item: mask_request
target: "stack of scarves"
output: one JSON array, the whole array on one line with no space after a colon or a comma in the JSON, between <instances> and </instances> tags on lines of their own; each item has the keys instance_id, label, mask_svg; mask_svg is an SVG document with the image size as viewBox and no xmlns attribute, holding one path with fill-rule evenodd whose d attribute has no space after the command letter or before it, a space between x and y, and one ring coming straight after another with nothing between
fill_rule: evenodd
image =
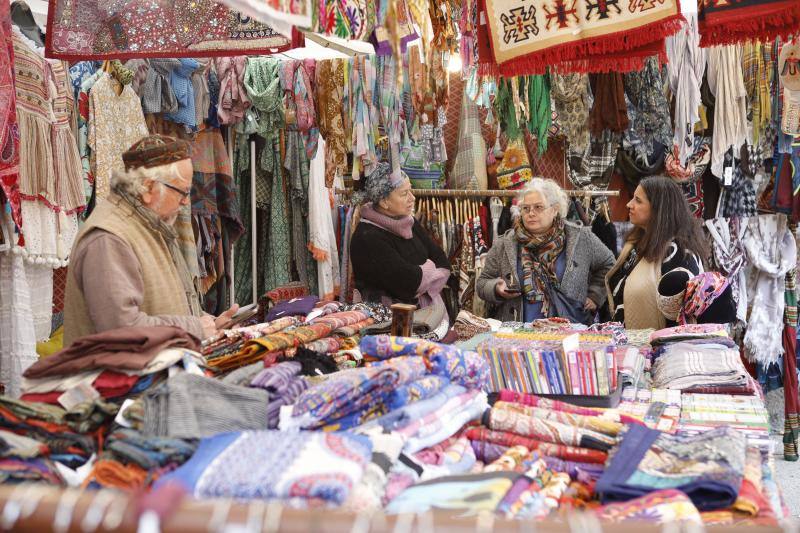
<instances>
[{"instance_id":1,"label":"stack of scarves","mask_svg":"<svg viewBox=\"0 0 800 533\"><path fill-rule=\"evenodd\" d=\"M367 361L384 360L402 356L420 356L424 361L429 373L446 377L454 384L458 384L470 389L484 389L490 380L490 366L477 352L461 350L452 346L419 339L381 335L364 337L361 341L360 346L362 354Z\"/></svg>"},{"instance_id":2,"label":"stack of scarves","mask_svg":"<svg viewBox=\"0 0 800 533\"><path fill-rule=\"evenodd\" d=\"M658 489L678 489L686 494L700 511L723 509L733 504L737 499L744 475L746 448L746 439L743 434L727 425L692 437L673 436L638 425L628 426L619 446L615 449L604 473L595 486L603 503L625 501L642 496Z\"/></svg>"},{"instance_id":3,"label":"stack of scarves","mask_svg":"<svg viewBox=\"0 0 800 533\"><path fill-rule=\"evenodd\" d=\"M333 374L327 380L312 387L301 394L290 411L281 411L280 430L301 429L324 429L332 431L346 429L360 425L367 420L386 413L385 398L398 388L423 376L426 370L421 358L404 357L396 359L380 366L354 369Z\"/></svg>"},{"instance_id":4,"label":"stack of scarves","mask_svg":"<svg viewBox=\"0 0 800 533\"><path fill-rule=\"evenodd\" d=\"M737 394L750 392L750 381L749 376L742 362L738 348L701 341L696 341L702 343L690 342L680 342L669 345L661 349L651 368L651 373L654 387L659 388L679 389L688 392L698 392L698 389L713 388L719 393Z\"/></svg>"},{"instance_id":5,"label":"stack of scarves","mask_svg":"<svg viewBox=\"0 0 800 533\"><path fill-rule=\"evenodd\" d=\"M295 318L287 317L279 319L271 323L275 327L265 326L264 330L270 332L258 337L247 340L236 353L228 355L215 359L207 359L207 365L216 373L221 373L254 363L270 355L280 355L285 354L291 356L298 347L329 337L337 329L365 322L370 318L368 311L356 310L328 314L315 319L310 323L298 325ZM290 327L288 321L292 321Z\"/></svg>"},{"instance_id":6,"label":"stack of scarves","mask_svg":"<svg viewBox=\"0 0 800 533\"><path fill-rule=\"evenodd\" d=\"M611 523L618 523L628 521L640 522L644 521L659 524L678 522L691 522L700 525L703 521L699 512L690 499L682 491L671 489L658 490L629 501L607 504L594 510L597 517L604 522Z\"/></svg>"},{"instance_id":7,"label":"stack of scarves","mask_svg":"<svg viewBox=\"0 0 800 533\"><path fill-rule=\"evenodd\" d=\"M132 464L149 471L173 465L178 466L187 461L195 453L196 445L190 441L178 439L155 437L146 437L141 433L132 429L120 428L111 433L105 443L105 450L111 457L124 464Z\"/></svg>"},{"instance_id":8,"label":"stack of scarves","mask_svg":"<svg viewBox=\"0 0 800 533\"><path fill-rule=\"evenodd\" d=\"M299 376L301 364L295 361L285 361L260 371L252 380L250 386L266 390L269 394L269 403L267 409L267 427L274 430L278 427L280 408L286 405L291 405L308 387L307 381Z\"/></svg>"},{"instance_id":9,"label":"stack of scarves","mask_svg":"<svg viewBox=\"0 0 800 533\"><path fill-rule=\"evenodd\" d=\"M156 488L170 482L179 482L197 498L233 498L243 500L290 500L312 504L340 505L346 501L354 487L359 484L372 454L371 444L368 438L347 433L297 432L291 433L265 430L226 433L203 439L191 459L175 471L159 479Z\"/></svg>"}]
</instances>

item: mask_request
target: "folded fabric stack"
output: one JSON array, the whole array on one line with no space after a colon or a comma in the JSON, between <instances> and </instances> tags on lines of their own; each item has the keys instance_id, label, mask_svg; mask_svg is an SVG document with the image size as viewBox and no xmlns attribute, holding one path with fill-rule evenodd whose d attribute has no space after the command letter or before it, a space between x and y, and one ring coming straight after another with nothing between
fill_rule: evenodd
<instances>
[{"instance_id":1,"label":"folded fabric stack","mask_svg":"<svg viewBox=\"0 0 800 533\"><path fill-rule=\"evenodd\" d=\"M302 365L296 361L286 361L262 370L251 381L250 386L266 390L269 395L269 403L267 407L267 428L274 429L278 428L280 409L286 405L292 405L296 400L308 387L307 381L300 376Z\"/></svg>"},{"instance_id":2,"label":"folded fabric stack","mask_svg":"<svg viewBox=\"0 0 800 533\"><path fill-rule=\"evenodd\" d=\"M151 436L177 438L193 438L208 437L218 433L251 429L267 429L269 396L265 390L228 384L218 380L184 372L176 375L141 397L143 408L142 418L144 434Z\"/></svg>"},{"instance_id":3,"label":"folded fabric stack","mask_svg":"<svg viewBox=\"0 0 800 533\"><path fill-rule=\"evenodd\" d=\"M630 500L660 489L676 489L686 493L700 511L723 509L732 505L737 499L744 475L746 440L744 434L726 426L691 437L673 436L638 425L631 425L624 434L620 445L615 449L604 473L595 486L603 503Z\"/></svg>"},{"instance_id":4,"label":"folded fabric stack","mask_svg":"<svg viewBox=\"0 0 800 533\"><path fill-rule=\"evenodd\" d=\"M84 337L59 353L40 360L25 371L22 386L22 400L70 406L76 402L69 397L68 391L80 391L81 397L92 398L92 391L96 391L102 399L114 399L137 394L147 390L163 379L167 369L188 359L202 364L198 351L200 347L198 340L179 328L171 327L157 327L149 328L132 327L113 330Z\"/></svg>"},{"instance_id":5,"label":"folded fabric stack","mask_svg":"<svg viewBox=\"0 0 800 533\"><path fill-rule=\"evenodd\" d=\"M358 485L371 458L371 444L368 438L347 433L302 432L286 433L275 431L246 431L218 435L201 440L196 452L188 462L156 483L156 487L171 481L180 482L194 497L203 498L227 497L241 499L279 500L300 505L340 505L346 501L354 487Z\"/></svg>"},{"instance_id":6,"label":"folded fabric stack","mask_svg":"<svg viewBox=\"0 0 800 533\"><path fill-rule=\"evenodd\" d=\"M302 323L302 319L291 316L277 319L273 321L234 329L224 330L215 336L204 341L202 347L202 354L207 362L222 360L239 352L246 341L281 331L290 327L296 326Z\"/></svg>"},{"instance_id":7,"label":"folded fabric stack","mask_svg":"<svg viewBox=\"0 0 800 533\"><path fill-rule=\"evenodd\" d=\"M686 436L696 435L721 426L729 426L736 429L745 435L749 446L757 447L766 453L770 452L772 445L770 434L769 414L762 398L754 396L715 394L693 394L683 393L681 399L682 403L678 429L678 434Z\"/></svg>"},{"instance_id":8,"label":"folded fabric stack","mask_svg":"<svg viewBox=\"0 0 800 533\"><path fill-rule=\"evenodd\" d=\"M699 340L677 342L662 346L653 354L654 360L651 370L654 388L676 389L688 392L703 392L751 394L755 392L753 383L742 362L738 349L728 347L721 343Z\"/></svg>"}]
</instances>

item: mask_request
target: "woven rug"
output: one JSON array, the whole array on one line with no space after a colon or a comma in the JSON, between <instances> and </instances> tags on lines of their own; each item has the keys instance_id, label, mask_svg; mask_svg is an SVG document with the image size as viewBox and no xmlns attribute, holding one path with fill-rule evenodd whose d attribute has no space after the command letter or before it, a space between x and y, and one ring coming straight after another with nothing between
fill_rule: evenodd
<instances>
[{"instance_id":1,"label":"woven rug","mask_svg":"<svg viewBox=\"0 0 800 533\"><path fill-rule=\"evenodd\" d=\"M698 17L701 47L757 41L765 42L773 40L777 37L787 37L797 32L800 25L800 3L796 0L700 0L698 8Z\"/></svg>"},{"instance_id":2,"label":"woven rug","mask_svg":"<svg viewBox=\"0 0 800 533\"><path fill-rule=\"evenodd\" d=\"M46 38L46 57L68 60L163 57L205 57L271 53L290 48L290 40L276 32L268 26L211 0L132 0L112 10L112 5L92 0L50 0Z\"/></svg>"},{"instance_id":3,"label":"woven rug","mask_svg":"<svg viewBox=\"0 0 800 533\"><path fill-rule=\"evenodd\" d=\"M559 70L576 72L629 71L642 64L647 55L660 54L664 38L677 32L682 22L679 0L484 0L489 40L497 72L505 76L542 73L549 65ZM491 70L482 64L482 71Z\"/></svg>"}]
</instances>

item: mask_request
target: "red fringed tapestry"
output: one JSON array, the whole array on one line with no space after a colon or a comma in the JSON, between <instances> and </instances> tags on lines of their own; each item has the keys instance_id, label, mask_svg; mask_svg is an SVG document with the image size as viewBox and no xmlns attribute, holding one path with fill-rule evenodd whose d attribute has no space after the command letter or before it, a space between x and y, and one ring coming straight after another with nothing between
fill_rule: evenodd
<instances>
[{"instance_id":1,"label":"red fringed tapestry","mask_svg":"<svg viewBox=\"0 0 800 533\"><path fill-rule=\"evenodd\" d=\"M658 54L664 60L664 39L679 30L682 20L679 0L483 0L487 23L479 28L479 45L481 31L488 33L486 41L491 47L491 61L487 61L488 46L479 49L482 72L512 76L544 73L548 66L564 72L588 72L629 71L641 69L647 57Z\"/></svg>"},{"instance_id":2,"label":"red fringed tapestry","mask_svg":"<svg viewBox=\"0 0 800 533\"><path fill-rule=\"evenodd\" d=\"M701 47L756 41L770 41L778 37L786 37L800 30L800 1L796 0L700 0L698 8L698 16Z\"/></svg>"},{"instance_id":3,"label":"red fringed tapestry","mask_svg":"<svg viewBox=\"0 0 800 533\"><path fill-rule=\"evenodd\" d=\"M270 53L290 48L290 40L274 31L270 27L230 9L212 0L134 0L122 3L102 2L95 0L50 0L46 38L46 57L69 60L104 59L122 58L223 56Z\"/></svg>"}]
</instances>

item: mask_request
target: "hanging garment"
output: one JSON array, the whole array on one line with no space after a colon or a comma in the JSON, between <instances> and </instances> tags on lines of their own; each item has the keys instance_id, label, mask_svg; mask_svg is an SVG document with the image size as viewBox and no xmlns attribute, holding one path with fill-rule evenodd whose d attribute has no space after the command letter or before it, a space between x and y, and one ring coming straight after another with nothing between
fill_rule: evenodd
<instances>
[{"instance_id":1,"label":"hanging garment","mask_svg":"<svg viewBox=\"0 0 800 533\"><path fill-rule=\"evenodd\" d=\"M471 99L465 90L462 97L460 120L458 135L458 149L448 185L449 188L458 189L485 189L489 186L486 171L486 158L487 154L485 141L483 137L477 103Z\"/></svg>"},{"instance_id":2,"label":"hanging garment","mask_svg":"<svg viewBox=\"0 0 800 533\"><path fill-rule=\"evenodd\" d=\"M780 75L780 82L783 89L783 104L781 124L781 131L786 134L793 135L800 135L800 40L796 39L783 45L781 49L778 61L778 71Z\"/></svg>"},{"instance_id":3,"label":"hanging garment","mask_svg":"<svg viewBox=\"0 0 800 533\"><path fill-rule=\"evenodd\" d=\"M332 300L338 296L340 287L339 254L336 243L336 235L334 230L332 217L331 194L329 189L325 187L325 164L326 144L324 139L320 139L317 148L317 152L311 162L309 176L309 236L307 245L317 263L317 273L319 293L322 300Z\"/></svg>"},{"instance_id":4,"label":"hanging garment","mask_svg":"<svg viewBox=\"0 0 800 533\"><path fill-rule=\"evenodd\" d=\"M657 58L653 57L647 60L645 67L640 71L624 74L625 93L630 104L627 109L630 122L625 132L625 139L630 145L639 147L648 153L653 153L654 145L671 146L674 135L671 124L670 110L664 92L664 83L660 64Z\"/></svg>"},{"instance_id":5,"label":"hanging garment","mask_svg":"<svg viewBox=\"0 0 800 533\"><path fill-rule=\"evenodd\" d=\"M157 59L155 58L150 60L150 67L141 90L141 96L142 108L144 113L170 113L175 112L178 108L178 104L176 96L171 84L173 70L178 68L182 65L178 59Z\"/></svg>"},{"instance_id":6,"label":"hanging garment","mask_svg":"<svg viewBox=\"0 0 800 533\"><path fill-rule=\"evenodd\" d=\"M771 53L772 46L763 44L759 42L744 43L742 58L743 79L747 93L748 108L750 112L749 118L752 125L752 143L758 147L764 131L771 120L771 88L773 71Z\"/></svg>"},{"instance_id":7,"label":"hanging garment","mask_svg":"<svg viewBox=\"0 0 800 533\"><path fill-rule=\"evenodd\" d=\"M20 397L22 374L27 368L38 360L36 349L36 335L31 304L31 287L26 276L26 266L20 254L0 253L0 381L4 386L5 394L13 398Z\"/></svg>"},{"instance_id":8,"label":"hanging garment","mask_svg":"<svg viewBox=\"0 0 800 533\"><path fill-rule=\"evenodd\" d=\"M345 83L345 62L341 59L321 61L316 70L317 104L319 129L321 136L326 140L326 176L325 185L330 188L333 184L334 176L338 174L343 175L347 168L347 140L343 116L344 108L343 104Z\"/></svg>"},{"instance_id":9,"label":"hanging garment","mask_svg":"<svg viewBox=\"0 0 800 533\"><path fill-rule=\"evenodd\" d=\"M221 125L231 125L239 123L243 120L245 112L250 105L250 101L246 91L243 86L245 72L247 67L247 57L223 57L214 59L215 67L219 81L219 103L217 111Z\"/></svg>"},{"instance_id":10,"label":"hanging garment","mask_svg":"<svg viewBox=\"0 0 800 533\"><path fill-rule=\"evenodd\" d=\"M798 394L797 357L797 334L798 312L796 291L797 285L797 271L791 268L786 275L783 343L784 352L783 361L784 413L785 417L783 442L784 446L784 460L794 461L798 460L798 437L800 437L800 398ZM796 225L790 226L790 231L796 231Z\"/></svg>"},{"instance_id":11,"label":"hanging garment","mask_svg":"<svg viewBox=\"0 0 800 533\"><path fill-rule=\"evenodd\" d=\"M624 132L629 125L625 96L624 79L621 73L602 73L589 76L593 99L593 104L589 117L589 123L590 131L598 137L605 129L614 132Z\"/></svg>"},{"instance_id":12,"label":"hanging garment","mask_svg":"<svg viewBox=\"0 0 800 533\"><path fill-rule=\"evenodd\" d=\"M747 330L744 338L745 352L749 361L767 365L778 361L783 352L782 339L782 328L777 328L776 324L782 323L785 303L784 297L786 272L796 267L797 253L795 239L787 225L787 218L783 215L762 215L748 219L748 228L743 237L743 243L749 262L754 266L748 285L749 299L752 303Z\"/></svg>"},{"instance_id":13,"label":"hanging garment","mask_svg":"<svg viewBox=\"0 0 800 533\"><path fill-rule=\"evenodd\" d=\"M19 159L20 141L18 133L17 110L14 76L15 72L14 48L8 2L0 2L0 155L0 185L10 209L12 219L18 228L22 228L22 223L19 190Z\"/></svg>"},{"instance_id":14,"label":"hanging garment","mask_svg":"<svg viewBox=\"0 0 800 533\"><path fill-rule=\"evenodd\" d=\"M712 151L711 172L721 180L725 179L723 165L726 152L732 149L737 153L747 137L746 91L741 66L742 46L715 47L709 50L708 57L707 78L710 91L715 96L714 113L714 134L712 138Z\"/></svg>"},{"instance_id":15,"label":"hanging garment","mask_svg":"<svg viewBox=\"0 0 800 533\"><path fill-rule=\"evenodd\" d=\"M703 218L704 208L702 178L711 160L711 140L707 137L699 137L693 136L693 151L682 165L678 144L673 145L672 150L665 155L664 165L667 175L680 185L686 197L693 215L698 218Z\"/></svg>"},{"instance_id":16,"label":"hanging garment","mask_svg":"<svg viewBox=\"0 0 800 533\"><path fill-rule=\"evenodd\" d=\"M696 14L686 14L686 23L678 33L666 39L666 47L669 60L668 66L669 86L674 96L674 129L673 144L677 149L678 160L683 166L694 150L694 125L700 120L699 109L701 102L700 88L705 71L707 54L706 50L699 47L698 23Z\"/></svg>"},{"instance_id":17,"label":"hanging garment","mask_svg":"<svg viewBox=\"0 0 800 533\"><path fill-rule=\"evenodd\" d=\"M734 299L737 304L737 318L743 322L746 321L747 305L747 279L745 266L746 260L746 254L742 240L743 235L747 229L747 223L745 219L734 218L730 219L719 218L707 220L705 225L712 239L713 262L716 269L727 277L731 284Z\"/></svg>"},{"instance_id":18,"label":"hanging garment","mask_svg":"<svg viewBox=\"0 0 800 533\"><path fill-rule=\"evenodd\" d=\"M567 74L559 74L553 73L551 79L551 96L555 105L562 131L566 137L571 151L582 153L588 147L589 141L588 117L589 109L589 80L586 74L573 73Z\"/></svg>"},{"instance_id":19,"label":"hanging garment","mask_svg":"<svg viewBox=\"0 0 800 533\"><path fill-rule=\"evenodd\" d=\"M93 86L90 95L88 143L91 148L95 171L95 194L97 199L106 198L110 192L111 174L115 171L124 171L121 154L148 133L139 99L129 86L124 87L121 94L117 95L113 86L114 82L108 74L103 74Z\"/></svg>"}]
</instances>

